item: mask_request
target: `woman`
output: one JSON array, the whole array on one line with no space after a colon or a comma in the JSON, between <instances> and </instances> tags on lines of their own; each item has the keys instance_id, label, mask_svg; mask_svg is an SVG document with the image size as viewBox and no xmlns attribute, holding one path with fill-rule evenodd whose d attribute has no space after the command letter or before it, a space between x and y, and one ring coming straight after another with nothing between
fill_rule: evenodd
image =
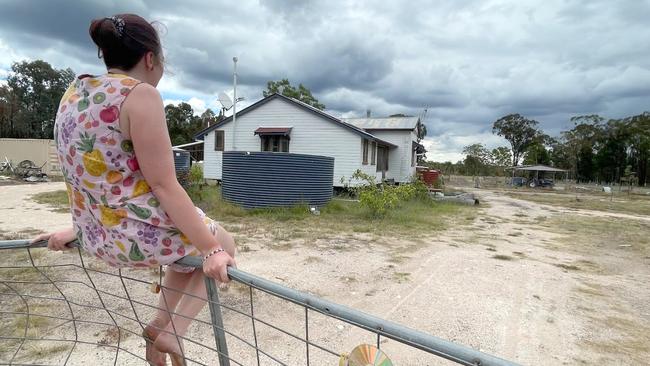
<instances>
[{"instance_id":1,"label":"woman","mask_svg":"<svg viewBox=\"0 0 650 366\"><path fill-rule=\"evenodd\" d=\"M108 73L99 76L81 75L70 86L60 102L54 130L54 137L71 204L73 228L40 236L34 240L48 240L49 249L63 250L66 243L78 238L84 250L112 266L151 267L167 265L163 286L205 298L204 274L221 282L228 282L227 266L234 266L235 245L231 235L195 207L176 179L170 140L166 126L164 107L156 87L163 74L163 54L158 34L151 24L137 15L122 14L92 21L90 35L106 65ZM204 301L177 291L162 290L155 319L145 327L143 335L147 341L146 359L153 365L164 365L168 353L174 365L183 365L182 345L175 335L184 335L191 321L204 305ZM204 257L202 271L174 264L179 259L188 255ZM178 314L170 317L169 310Z\"/></svg>"}]
</instances>

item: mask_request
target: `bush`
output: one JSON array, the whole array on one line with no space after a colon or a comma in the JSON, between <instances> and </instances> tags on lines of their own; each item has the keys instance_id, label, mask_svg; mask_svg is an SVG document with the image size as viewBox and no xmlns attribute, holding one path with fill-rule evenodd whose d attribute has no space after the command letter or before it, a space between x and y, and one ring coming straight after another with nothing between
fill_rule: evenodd
<instances>
[{"instance_id":1,"label":"bush","mask_svg":"<svg viewBox=\"0 0 650 366\"><path fill-rule=\"evenodd\" d=\"M349 190L355 193L358 197L361 205L369 210L371 216L376 218L383 217L387 214L388 210L394 209L402 203L415 200L429 200L428 191L425 185L421 182L416 180L409 184L405 184L398 186L389 185L384 183L377 184L374 177L357 170L352 176L350 181L347 185ZM350 187L349 183L353 181L362 181L361 185Z\"/></svg>"},{"instance_id":2,"label":"bush","mask_svg":"<svg viewBox=\"0 0 650 366\"><path fill-rule=\"evenodd\" d=\"M203 172L203 168L202 165L197 164L193 164L190 169L189 178L190 185L195 186L201 186L204 182Z\"/></svg>"}]
</instances>

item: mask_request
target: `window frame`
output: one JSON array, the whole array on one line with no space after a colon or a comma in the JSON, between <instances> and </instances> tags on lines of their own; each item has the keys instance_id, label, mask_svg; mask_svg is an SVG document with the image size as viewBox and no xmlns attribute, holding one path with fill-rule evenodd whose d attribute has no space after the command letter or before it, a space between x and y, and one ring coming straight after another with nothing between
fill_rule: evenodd
<instances>
[{"instance_id":1,"label":"window frame","mask_svg":"<svg viewBox=\"0 0 650 366\"><path fill-rule=\"evenodd\" d=\"M389 168L389 148L385 146L381 146L380 148L378 145L377 154L377 160L376 171L379 172L388 172Z\"/></svg>"},{"instance_id":2,"label":"window frame","mask_svg":"<svg viewBox=\"0 0 650 366\"><path fill-rule=\"evenodd\" d=\"M289 153L290 145L290 137L285 135L260 135L260 151L263 152ZM273 151L274 147L276 147L278 151ZM286 147L286 151L283 151L285 147ZM270 149L264 149L268 147Z\"/></svg>"},{"instance_id":3,"label":"window frame","mask_svg":"<svg viewBox=\"0 0 650 366\"><path fill-rule=\"evenodd\" d=\"M371 160L370 164L372 165L376 165L376 153L377 145L376 141L372 141L371 144L370 149L371 147Z\"/></svg>"},{"instance_id":4,"label":"window frame","mask_svg":"<svg viewBox=\"0 0 650 366\"><path fill-rule=\"evenodd\" d=\"M362 164L364 165L368 165L368 154L369 144L369 140L364 138L362 141Z\"/></svg>"},{"instance_id":5,"label":"window frame","mask_svg":"<svg viewBox=\"0 0 650 366\"><path fill-rule=\"evenodd\" d=\"M225 151L225 131L221 130L216 130L215 133L214 150L217 151ZM219 136L221 136L221 146L219 146Z\"/></svg>"}]
</instances>

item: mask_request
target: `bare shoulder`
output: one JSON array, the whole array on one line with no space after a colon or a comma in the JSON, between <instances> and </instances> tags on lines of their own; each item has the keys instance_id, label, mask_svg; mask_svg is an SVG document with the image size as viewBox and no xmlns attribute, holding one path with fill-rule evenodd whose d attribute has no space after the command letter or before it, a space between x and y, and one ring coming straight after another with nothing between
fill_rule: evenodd
<instances>
[{"instance_id":1,"label":"bare shoulder","mask_svg":"<svg viewBox=\"0 0 650 366\"><path fill-rule=\"evenodd\" d=\"M132 121L137 121L136 126L154 126L160 123L165 124L164 109L161 96L157 89L149 84L145 83L140 83L134 87L127 96L122 105L120 116L120 126L125 138L132 138Z\"/></svg>"},{"instance_id":2,"label":"bare shoulder","mask_svg":"<svg viewBox=\"0 0 650 366\"><path fill-rule=\"evenodd\" d=\"M149 108L155 105L162 105L162 100L161 95L157 89L151 85L146 83L140 83L131 90L124 102L123 107L129 110L136 110L142 108Z\"/></svg>"}]
</instances>

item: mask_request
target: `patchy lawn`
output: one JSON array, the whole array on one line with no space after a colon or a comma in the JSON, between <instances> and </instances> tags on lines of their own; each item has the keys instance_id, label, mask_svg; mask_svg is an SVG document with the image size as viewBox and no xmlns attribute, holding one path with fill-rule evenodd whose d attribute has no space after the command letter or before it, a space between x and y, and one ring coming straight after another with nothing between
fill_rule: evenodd
<instances>
[{"instance_id":1,"label":"patchy lawn","mask_svg":"<svg viewBox=\"0 0 650 366\"><path fill-rule=\"evenodd\" d=\"M56 190L58 191L44 192L35 194L30 197L35 201L35 202L49 206L53 212L65 213L70 212L70 206L66 190Z\"/></svg>"},{"instance_id":2,"label":"patchy lawn","mask_svg":"<svg viewBox=\"0 0 650 366\"><path fill-rule=\"evenodd\" d=\"M286 208L280 208L247 210L222 200L219 187L206 187L201 190L191 188L190 195L195 203L211 217L220 222L230 231L237 232L263 229L270 232L280 240L289 240L295 238L317 238L333 234L351 234L392 237L409 236L414 239L445 229L451 225L472 222L477 214L477 209L473 207L430 201L419 201L415 200L403 203L396 208L389 211L385 217L374 219L368 210L355 201L334 199L320 210L320 216L311 214L307 206L303 205Z\"/></svg>"},{"instance_id":3,"label":"patchy lawn","mask_svg":"<svg viewBox=\"0 0 650 366\"><path fill-rule=\"evenodd\" d=\"M356 201L335 199L321 209L319 217L311 214L307 205L302 205L286 208L279 208L247 210L222 200L220 187L207 186L201 189L190 187L189 194L195 204L202 209L211 217L219 221L230 231L242 233L253 230L266 230L281 242L297 238L318 238L326 235L352 233L351 234L394 237L409 236L414 239L446 228L452 225L470 223L477 215L477 209L473 207L432 201L412 201L403 203L382 218L373 218L369 212ZM69 205L66 190L58 190L50 192L39 193L31 196L34 201L47 205L55 212L69 212Z\"/></svg>"}]
</instances>

